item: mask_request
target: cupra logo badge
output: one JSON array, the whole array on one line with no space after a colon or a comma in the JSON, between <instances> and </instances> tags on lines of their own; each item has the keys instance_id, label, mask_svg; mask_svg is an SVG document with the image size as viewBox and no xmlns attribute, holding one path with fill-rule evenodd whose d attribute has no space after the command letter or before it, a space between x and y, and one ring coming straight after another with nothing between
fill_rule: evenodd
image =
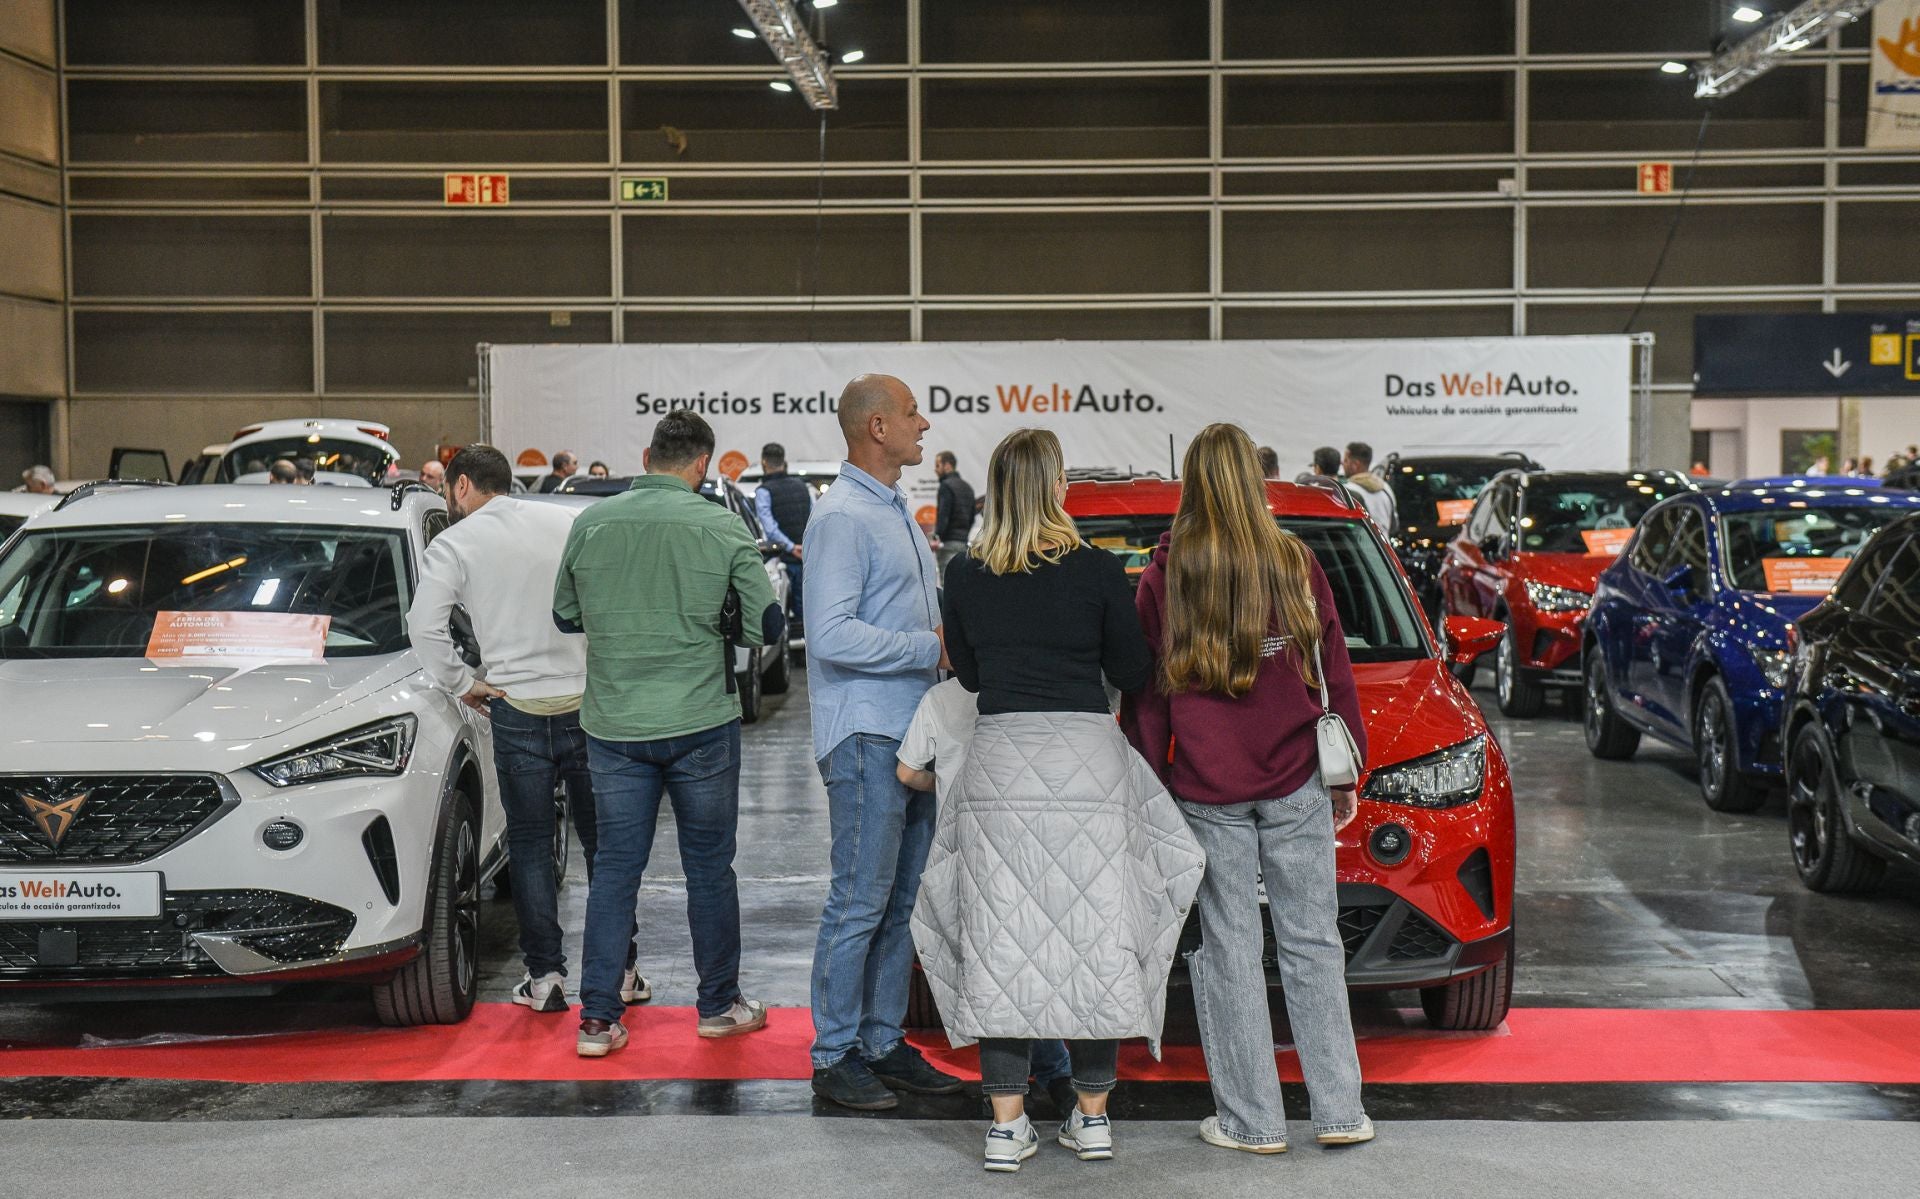
<instances>
[{"instance_id":1,"label":"cupra logo badge","mask_svg":"<svg viewBox=\"0 0 1920 1199\"><path fill-rule=\"evenodd\" d=\"M57 849L71 828L81 808L88 800L90 792L81 792L51 799L23 790L18 795L37 826L53 847Z\"/></svg>"}]
</instances>

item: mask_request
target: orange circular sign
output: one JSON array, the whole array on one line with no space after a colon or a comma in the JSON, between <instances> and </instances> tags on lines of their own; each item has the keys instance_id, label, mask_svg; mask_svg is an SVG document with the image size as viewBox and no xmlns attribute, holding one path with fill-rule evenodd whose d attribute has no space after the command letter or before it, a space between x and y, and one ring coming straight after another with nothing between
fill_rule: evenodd
<instances>
[{"instance_id":1,"label":"orange circular sign","mask_svg":"<svg viewBox=\"0 0 1920 1199\"><path fill-rule=\"evenodd\" d=\"M516 465L529 468L538 467L546 467L549 463L547 456L541 451L537 449L527 449L520 452L516 459Z\"/></svg>"},{"instance_id":2,"label":"orange circular sign","mask_svg":"<svg viewBox=\"0 0 1920 1199\"><path fill-rule=\"evenodd\" d=\"M926 528L931 528L937 518L937 507L933 505L926 505L919 508L915 514L915 522Z\"/></svg>"},{"instance_id":3,"label":"orange circular sign","mask_svg":"<svg viewBox=\"0 0 1920 1199\"><path fill-rule=\"evenodd\" d=\"M749 464L748 458L738 450L729 450L720 458L717 468L719 473L731 481L736 481Z\"/></svg>"}]
</instances>

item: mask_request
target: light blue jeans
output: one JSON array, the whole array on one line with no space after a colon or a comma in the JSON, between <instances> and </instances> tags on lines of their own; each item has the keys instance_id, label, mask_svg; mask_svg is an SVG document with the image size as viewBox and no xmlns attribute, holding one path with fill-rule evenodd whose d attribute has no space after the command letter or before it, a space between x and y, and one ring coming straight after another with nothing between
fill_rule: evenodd
<instances>
[{"instance_id":1,"label":"light blue jeans","mask_svg":"<svg viewBox=\"0 0 1920 1199\"><path fill-rule=\"evenodd\" d=\"M1203 944L1187 956L1205 1058L1222 1131L1250 1145L1285 1141L1285 1113L1274 1052L1262 951L1258 885L1264 877L1288 1016L1310 1096L1315 1133L1350 1131L1362 1125L1361 1079L1345 984L1345 954L1339 930L1331 797L1317 777L1286 798L1227 805L1179 804L1208 861L1198 898Z\"/></svg>"},{"instance_id":2,"label":"light blue jeans","mask_svg":"<svg viewBox=\"0 0 1920 1199\"><path fill-rule=\"evenodd\" d=\"M934 794L912 790L897 779L899 740L859 732L844 739L819 764L829 798L832 879L821 922L812 971L812 1011L816 1036L811 1055L814 1068L825 1069L857 1051L869 1062L884 1057L901 1042L914 951L909 922L934 835L936 806Z\"/></svg>"}]
</instances>

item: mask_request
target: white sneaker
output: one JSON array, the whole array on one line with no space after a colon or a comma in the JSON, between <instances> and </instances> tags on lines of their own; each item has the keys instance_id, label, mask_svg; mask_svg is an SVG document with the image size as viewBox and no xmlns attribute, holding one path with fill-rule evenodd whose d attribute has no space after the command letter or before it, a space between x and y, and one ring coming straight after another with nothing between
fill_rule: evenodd
<instances>
[{"instance_id":1,"label":"white sneaker","mask_svg":"<svg viewBox=\"0 0 1920 1199\"><path fill-rule=\"evenodd\" d=\"M1028 1117L1023 1115L1013 1124L992 1124L987 1131L985 1142L984 1169L994 1172L1017 1172L1022 1163L1036 1154L1040 1138Z\"/></svg>"},{"instance_id":2,"label":"white sneaker","mask_svg":"<svg viewBox=\"0 0 1920 1199\"><path fill-rule=\"evenodd\" d=\"M1086 1115L1076 1106L1066 1121L1062 1123L1058 1137L1058 1144L1075 1152L1081 1161L1108 1161L1114 1156L1110 1118L1104 1114L1095 1116Z\"/></svg>"},{"instance_id":3,"label":"white sneaker","mask_svg":"<svg viewBox=\"0 0 1920 1199\"><path fill-rule=\"evenodd\" d=\"M638 973L637 969L629 968L623 972L618 992L623 1003L632 1004L647 1002L653 997L649 982Z\"/></svg>"},{"instance_id":4,"label":"white sneaker","mask_svg":"<svg viewBox=\"0 0 1920 1199\"><path fill-rule=\"evenodd\" d=\"M1316 1134L1317 1141L1324 1145L1350 1145L1368 1142L1374 1139L1375 1131L1371 1118L1363 1116L1362 1122L1358 1128L1342 1131L1323 1132Z\"/></svg>"},{"instance_id":5,"label":"white sneaker","mask_svg":"<svg viewBox=\"0 0 1920 1199\"><path fill-rule=\"evenodd\" d=\"M1218 1115L1206 1117L1200 1124L1199 1131L1201 1138L1210 1145L1264 1155L1281 1154L1289 1149L1286 1141L1259 1143L1244 1142L1222 1130Z\"/></svg>"},{"instance_id":6,"label":"white sneaker","mask_svg":"<svg viewBox=\"0 0 1920 1199\"><path fill-rule=\"evenodd\" d=\"M540 1013L554 1013L567 1011L568 1005L565 990L565 976L557 973L549 973L535 979L529 972L512 992L512 1001Z\"/></svg>"}]
</instances>

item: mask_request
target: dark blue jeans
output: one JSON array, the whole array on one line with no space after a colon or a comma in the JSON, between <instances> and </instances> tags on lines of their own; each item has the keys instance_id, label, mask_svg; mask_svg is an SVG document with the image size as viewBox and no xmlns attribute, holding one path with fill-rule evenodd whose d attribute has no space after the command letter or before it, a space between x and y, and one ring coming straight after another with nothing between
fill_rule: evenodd
<instances>
[{"instance_id":1,"label":"dark blue jeans","mask_svg":"<svg viewBox=\"0 0 1920 1199\"><path fill-rule=\"evenodd\" d=\"M783 565L788 576L790 585L787 609L790 636L795 637L803 636L803 585L804 563L795 561L787 561L783 559Z\"/></svg>"},{"instance_id":2,"label":"dark blue jeans","mask_svg":"<svg viewBox=\"0 0 1920 1199\"><path fill-rule=\"evenodd\" d=\"M521 950L529 973L537 978L550 973L566 974L553 854L555 835L553 801L557 782L566 784L574 828L591 880L597 840L595 796L588 764L586 741L577 713L545 717L524 713L501 699L490 702L495 765L506 821L510 877ZM628 966L635 952L631 932L628 938Z\"/></svg>"},{"instance_id":3,"label":"dark blue jeans","mask_svg":"<svg viewBox=\"0 0 1920 1199\"><path fill-rule=\"evenodd\" d=\"M587 737L598 812L600 842L588 901L581 994L583 1019L619 1020L625 1008L617 993L628 930L633 924L639 888L650 857L663 793L672 805L686 884L688 916L698 981L697 1008L700 1017L724 1014L740 997L738 979L741 939L737 883L734 871L740 764L740 723L737 719L710 730L656 741L618 742Z\"/></svg>"}]
</instances>

